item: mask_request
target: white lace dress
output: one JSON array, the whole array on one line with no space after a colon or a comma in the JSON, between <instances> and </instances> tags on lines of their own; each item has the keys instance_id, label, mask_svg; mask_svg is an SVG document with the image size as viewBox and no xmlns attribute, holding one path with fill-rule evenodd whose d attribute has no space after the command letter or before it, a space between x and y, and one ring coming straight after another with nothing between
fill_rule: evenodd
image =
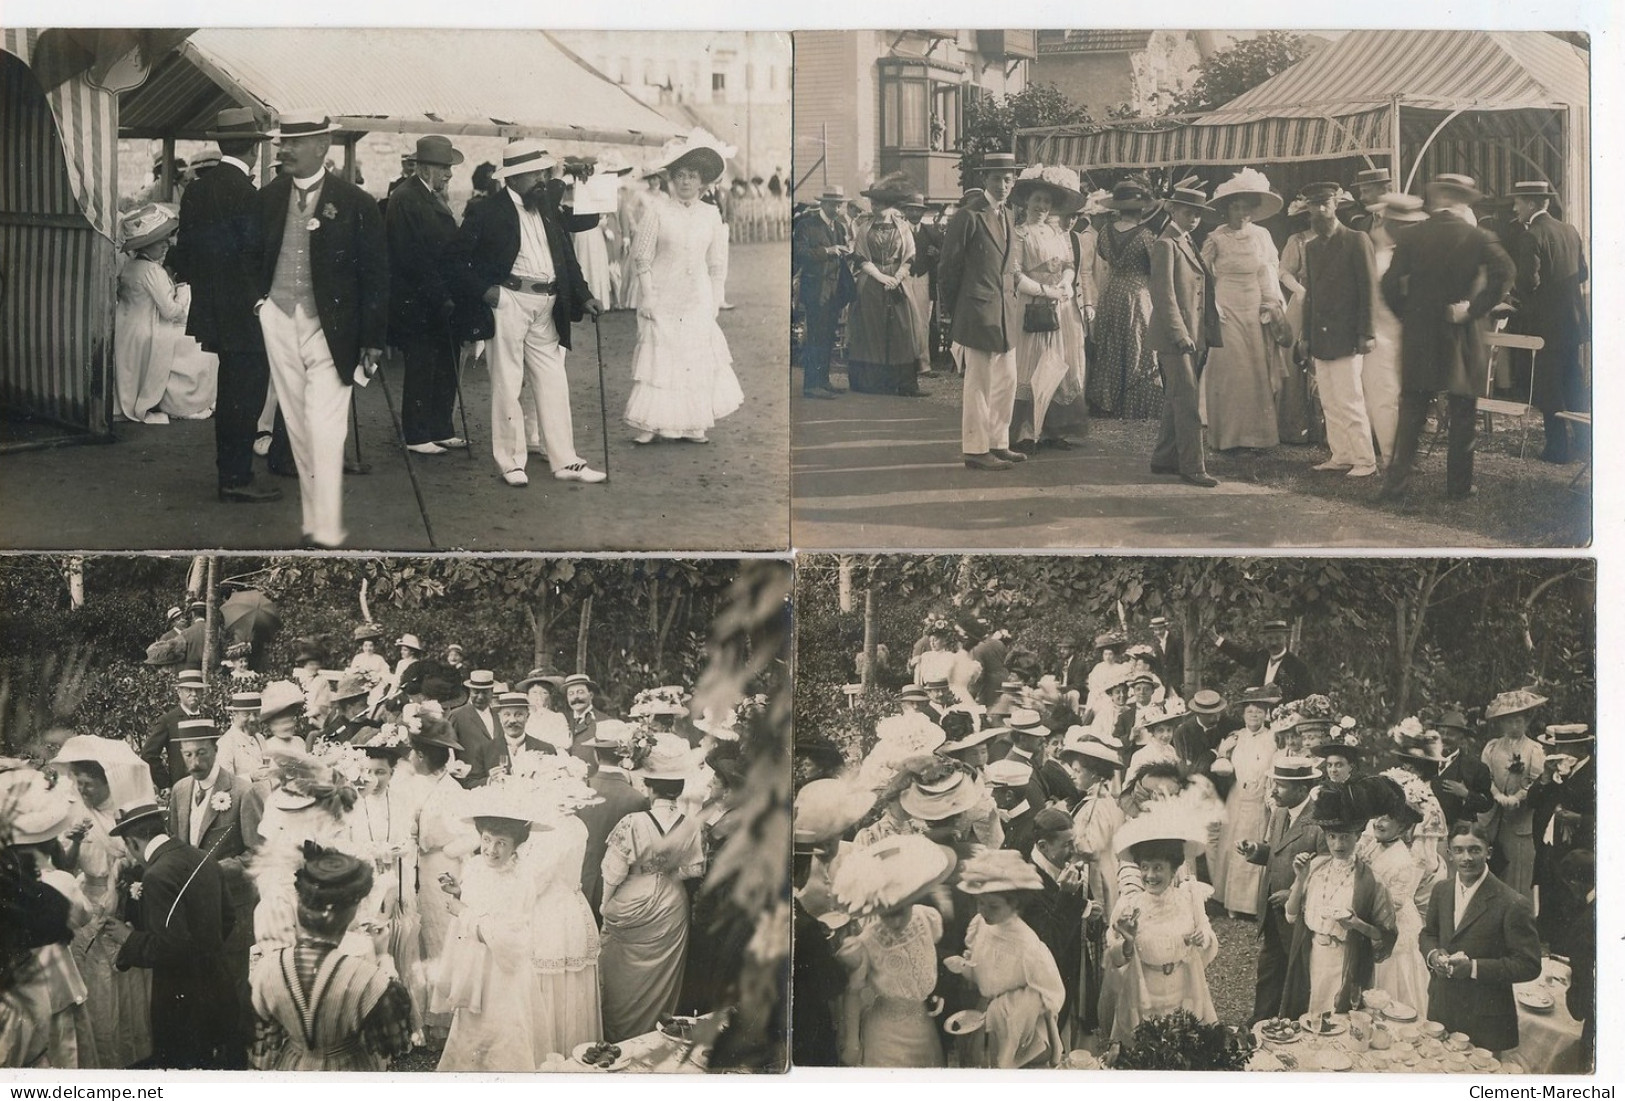
<instances>
[{"instance_id":1,"label":"white lace dress","mask_svg":"<svg viewBox=\"0 0 1625 1101\"><path fill-rule=\"evenodd\" d=\"M1395 999L1416 1008L1422 1019L1427 1020L1428 994L1430 976L1419 948L1419 936L1423 921L1414 899L1424 873L1414 851L1401 839L1384 846L1369 835L1361 839L1357 853L1365 861L1393 904L1398 937L1389 956L1375 965L1373 987L1386 992Z\"/></svg>"},{"instance_id":2,"label":"white lace dress","mask_svg":"<svg viewBox=\"0 0 1625 1101\"><path fill-rule=\"evenodd\" d=\"M576 1045L603 1039L598 963L601 939L580 882L589 837L585 824L573 816L561 819L551 830L538 829L521 851L537 890L532 903L532 964L536 982L534 1032L535 1049L538 1061L555 1052L568 1055Z\"/></svg>"},{"instance_id":3,"label":"white lace dress","mask_svg":"<svg viewBox=\"0 0 1625 1101\"><path fill-rule=\"evenodd\" d=\"M861 1018L858 1024L862 1054L860 1065L870 1067L933 1067L945 1065L937 1023L928 1015L925 1002L933 993L937 980L936 946L944 931L941 915L930 906L914 905L906 928L895 934L877 919L839 949L839 959L850 970L849 988L860 992Z\"/></svg>"},{"instance_id":4,"label":"white lace dress","mask_svg":"<svg viewBox=\"0 0 1625 1101\"><path fill-rule=\"evenodd\" d=\"M744 403L725 336L716 321L727 270L727 236L717 208L707 203L668 199L651 202L636 231L631 258L637 272L650 274L654 300L652 316L639 316L633 367L634 384L625 412L626 423L637 431L672 438L698 438Z\"/></svg>"}]
</instances>

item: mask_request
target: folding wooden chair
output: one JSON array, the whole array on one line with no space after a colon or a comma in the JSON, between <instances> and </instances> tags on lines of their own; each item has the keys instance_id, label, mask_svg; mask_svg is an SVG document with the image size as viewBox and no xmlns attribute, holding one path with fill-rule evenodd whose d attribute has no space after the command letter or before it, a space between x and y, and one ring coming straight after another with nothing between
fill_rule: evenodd
<instances>
[{"instance_id":1,"label":"folding wooden chair","mask_svg":"<svg viewBox=\"0 0 1625 1101\"><path fill-rule=\"evenodd\" d=\"M1486 417L1486 430L1493 430L1493 415L1502 415L1520 418L1523 424L1519 454L1521 460L1525 454L1529 428L1527 416L1532 407L1535 372L1537 368L1536 355L1545 345L1542 337L1493 331L1485 334L1484 339L1489 351L1489 368L1486 378L1485 394L1478 401L1477 410ZM1523 402L1493 398L1496 359L1498 350L1506 348L1524 349L1530 351L1530 373L1527 399Z\"/></svg>"}]
</instances>

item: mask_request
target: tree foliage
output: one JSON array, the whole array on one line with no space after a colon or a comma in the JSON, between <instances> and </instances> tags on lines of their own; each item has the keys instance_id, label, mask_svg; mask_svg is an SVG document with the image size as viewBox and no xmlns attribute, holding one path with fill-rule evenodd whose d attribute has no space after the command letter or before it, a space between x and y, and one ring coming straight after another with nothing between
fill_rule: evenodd
<instances>
[{"instance_id":1,"label":"tree foliage","mask_svg":"<svg viewBox=\"0 0 1625 1101\"><path fill-rule=\"evenodd\" d=\"M1240 41L1207 57L1197 68L1195 82L1175 98L1171 107L1174 113L1196 113L1214 110L1305 58L1314 48L1313 40L1303 35L1285 31L1268 31Z\"/></svg>"},{"instance_id":2,"label":"tree foliage","mask_svg":"<svg viewBox=\"0 0 1625 1101\"><path fill-rule=\"evenodd\" d=\"M1320 673L1341 709L1378 729L1426 705L1481 709L1497 691L1533 684L1553 700L1551 721L1591 721L1595 708L1595 570L1590 562L1534 559L1383 559L994 556L851 556L852 611L840 610L837 556L804 554L798 564L797 730L829 737L855 753L865 748L876 718L895 709L888 694L908 676L907 661L929 611L971 610L1014 635L1014 644L1036 653L1047 671L1055 671L1103 630L1126 630L1136 642L1149 639L1148 618L1164 613L1186 639L1186 695L1200 686L1233 692L1245 687L1242 671L1212 647L1212 631L1251 641L1266 620L1285 617L1294 627L1294 648ZM872 585L875 633L884 657L871 695L849 698L842 687L855 681L864 632L862 589Z\"/></svg>"},{"instance_id":3,"label":"tree foliage","mask_svg":"<svg viewBox=\"0 0 1625 1101\"><path fill-rule=\"evenodd\" d=\"M964 125L961 141L961 177L963 186L974 186L970 178L986 153L1013 151L1014 133L1021 128L1091 122L1090 117L1083 107L1073 101L1053 83L1036 83L1008 96L987 95L969 99L964 109Z\"/></svg>"}]
</instances>

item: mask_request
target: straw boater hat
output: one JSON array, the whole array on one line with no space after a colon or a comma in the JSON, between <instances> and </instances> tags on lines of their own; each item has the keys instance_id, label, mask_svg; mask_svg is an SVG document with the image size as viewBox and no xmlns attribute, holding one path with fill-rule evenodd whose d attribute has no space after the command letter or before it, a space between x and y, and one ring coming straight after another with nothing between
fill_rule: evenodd
<instances>
[{"instance_id":1,"label":"straw boater hat","mask_svg":"<svg viewBox=\"0 0 1625 1101\"><path fill-rule=\"evenodd\" d=\"M515 175L551 169L558 163L541 142L532 138L518 138L509 142L503 151L501 164L492 173L493 179L505 180Z\"/></svg>"},{"instance_id":2,"label":"straw boater hat","mask_svg":"<svg viewBox=\"0 0 1625 1101\"><path fill-rule=\"evenodd\" d=\"M266 135L270 140L279 142L294 138L339 132L342 128L328 115L320 111L312 110L299 110L279 113L276 127Z\"/></svg>"},{"instance_id":3,"label":"straw boater hat","mask_svg":"<svg viewBox=\"0 0 1625 1101\"><path fill-rule=\"evenodd\" d=\"M1401 193L1385 193L1380 199L1380 209L1384 223L1411 224L1426 221L1429 216L1421 199L1415 196Z\"/></svg>"},{"instance_id":4,"label":"straw boater hat","mask_svg":"<svg viewBox=\"0 0 1625 1101\"><path fill-rule=\"evenodd\" d=\"M941 821L973 809L982 803L985 793L980 784L968 773L955 769L940 779L928 782L917 780L900 794L899 802L904 812L914 818L924 821Z\"/></svg>"},{"instance_id":5,"label":"straw boater hat","mask_svg":"<svg viewBox=\"0 0 1625 1101\"><path fill-rule=\"evenodd\" d=\"M574 673L565 677L562 682L562 687L566 689L579 685L584 685L591 691L595 693L599 690L595 681L584 673Z\"/></svg>"},{"instance_id":6,"label":"straw boater hat","mask_svg":"<svg viewBox=\"0 0 1625 1101\"><path fill-rule=\"evenodd\" d=\"M1053 201L1053 213L1064 218L1080 210L1085 202L1080 180L1076 172L1062 166L1045 166L1041 164L1033 164L1021 172L1010 193L1009 201L1012 206L1021 206L1033 191L1040 189L1049 190Z\"/></svg>"},{"instance_id":7,"label":"straw boater hat","mask_svg":"<svg viewBox=\"0 0 1625 1101\"><path fill-rule=\"evenodd\" d=\"M1209 204L1206 194L1198 187L1181 185L1173 188L1171 192L1164 200L1164 206L1183 206L1205 214L1214 214L1218 212Z\"/></svg>"},{"instance_id":8,"label":"straw boater hat","mask_svg":"<svg viewBox=\"0 0 1625 1101\"><path fill-rule=\"evenodd\" d=\"M959 888L963 893L975 896L984 894L1043 890L1043 883L1035 867L1016 851L1007 849L989 849L967 859L959 870Z\"/></svg>"},{"instance_id":9,"label":"straw boater hat","mask_svg":"<svg viewBox=\"0 0 1625 1101\"><path fill-rule=\"evenodd\" d=\"M816 200L819 204L828 203L844 204L847 200L843 185L827 185L818 196Z\"/></svg>"},{"instance_id":10,"label":"straw boater hat","mask_svg":"<svg viewBox=\"0 0 1625 1101\"><path fill-rule=\"evenodd\" d=\"M176 725L176 733L170 738L171 742L179 743L197 741L217 741L221 735L213 720L206 717L182 718Z\"/></svg>"},{"instance_id":11,"label":"straw boater hat","mask_svg":"<svg viewBox=\"0 0 1625 1101\"><path fill-rule=\"evenodd\" d=\"M1542 743L1559 749L1583 746L1594 742L1594 737L1587 724L1577 723L1575 724L1555 724L1546 726L1542 735L1536 739Z\"/></svg>"},{"instance_id":12,"label":"straw boater hat","mask_svg":"<svg viewBox=\"0 0 1625 1101\"><path fill-rule=\"evenodd\" d=\"M206 686L201 669L184 669L177 674L176 683L177 688L187 688L204 689Z\"/></svg>"},{"instance_id":13,"label":"straw boater hat","mask_svg":"<svg viewBox=\"0 0 1625 1101\"><path fill-rule=\"evenodd\" d=\"M217 167L221 162L222 154L218 148L206 148L193 155L187 166L195 173L207 168Z\"/></svg>"},{"instance_id":14,"label":"straw boater hat","mask_svg":"<svg viewBox=\"0 0 1625 1101\"><path fill-rule=\"evenodd\" d=\"M1154 208L1157 204L1149 182L1140 177L1131 176L1114 184L1109 198L1102 201L1101 205L1105 208L1111 210L1134 212L1142 212Z\"/></svg>"},{"instance_id":15,"label":"straw boater hat","mask_svg":"<svg viewBox=\"0 0 1625 1101\"><path fill-rule=\"evenodd\" d=\"M424 647L420 639L415 634L409 633L405 633L397 639L395 645L399 647L407 647L419 653L423 652Z\"/></svg>"},{"instance_id":16,"label":"straw boater hat","mask_svg":"<svg viewBox=\"0 0 1625 1101\"><path fill-rule=\"evenodd\" d=\"M144 802L121 808L116 812L114 824L107 830L111 836L121 837L138 823L155 820L167 823L168 811L154 802Z\"/></svg>"},{"instance_id":17,"label":"straw boater hat","mask_svg":"<svg viewBox=\"0 0 1625 1101\"><path fill-rule=\"evenodd\" d=\"M686 137L673 139L664 146L659 163L660 167L669 174L680 168L691 168L698 171L704 184L713 183L722 176L726 163L737 151L734 147L725 145L714 135L702 127L696 127Z\"/></svg>"},{"instance_id":18,"label":"straw boater hat","mask_svg":"<svg viewBox=\"0 0 1625 1101\"><path fill-rule=\"evenodd\" d=\"M1269 707L1281 701L1281 692L1278 686L1270 685L1248 687L1244 690L1239 701L1243 706L1250 704Z\"/></svg>"},{"instance_id":19,"label":"straw boater hat","mask_svg":"<svg viewBox=\"0 0 1625 1101\"><path fill-rule=\"evenodd\" d=\"M1223 713L1227 708L1226 700L1214 690L1204 689L1194 695L1189 706L1192 713L1199 714L1214 715Z\"/></svg>"},{"instance_id":20,"label":"straw boater hat","mask_svg":"<svg viewBox=\"0 0 1625 1101\"><path fill-rule=\"evenodd\" d=\"M875 793L862 785L840 779L830 778L811 781L795 794L793 808L794 843L800 851L842 836L859 822L874 805Z\"/></svg>"},{"instance_id":21,"label":"straw boater hat","mask_svg":"<svg viewBox=\"0 0 1625 1101\"><path fill-rule=\"evenodd\" d=\"M1047 737L1050 733L1043 723L1039 712L1031 708L1019 707L1012 710L1006 721L1007 728L1011 734L1037 737Z\"/></svg>"},{"instance_id":22,"label":"straw boater hat","mask_svg":"<svg viewBox=\"0 0 1625 1101\"><path fill-rule=\"evenodd\" d=\"M1025 788L1033 779L1033 768L1026 763L1008 758L989 763L984 773L987 782L995 787L1010 788Z\"/></svg>"},{"instance_id":23,"label":"straw boater hat","mask_svg":"<svg viewBox=\"0 0 1625 1101\"><path fill-rule=\"evenodd\" d=\"M956 867L957 858L953 849L937 844L917 833L889 837L871 846L855 850L844 857L836 871L832 886L837 899L849 913L860 915L891 910L909 904L948 880Z\"/></svg>"},{"instance_id":24,"label":"straw boater hat","mask_svg":"<svg viewBox=\"0 0 1625 1101\"><path fill-rule=\"evenodd\" d=\"M1390 171L1385 168L1368 168L1357 172L1352 185L1355 190L1370 185L1388 185L1392 183L1392 177Z\"/></svg>"},{"instance_id":25,"label":"straw boater hat","mask_svg":"<svg viewBox=\"0 0 1625 1101\"><path fill-rule=\"evenodd\" d=\"M1283 756L1275 757L1272 766L1271 779L1275 781L1290 782L1315 782L1323 778L1320 766L1314 759L1298 756Z\"/></svg>"},{"instance_id":26,"label":"straw boater hat","mask_svg":"<svg viewBox=\"0 0 1625 1101\"><path fill-rule=\"evenodd\" d=\"M463 687L473 690L481 690L490 691L495 689L496 681L493 671L483 669L472 670L463 683Z\"/></svg>"},{"instance_id":27,"label":"straw boater hat","mask_svg":"<svg viewBox=\"0 0 1625 1101\"><path fill-rule=\"evenodd\" d=\"M1281 196L1272 190L1268 178L1261 172L1251 168L1244 168L1215 188L1211 206L1221 213L1225 213L1226 206L1231 199L1248 196L1257 200L1258 205L1253 215L1255 220L1262 221L1275 215L1282 209L1283 203Z\"/></svg>"},{"instance_id":28,"label":"straw boater hat","mask_svg":"<svg viewBox=\"0 0 1625 1101\"><path fill-rule=\"evenodd\" d=\"M1026 167L1019 163L1013 153L1001 152L990 152L982 155L977 171L981 173L996 172L1017 172Z\"/></svg>"},{"instance_id":29,"label":"straw boater hat","mask_svg":"<svg viewBox=\"0 0 1625 1101\"><path fill-rule=\"evenodd\" d=\"M922 685L910 684L903 687L899 693L899 700L905 702L928 702L929 694Z\"/></svg>"},{"instance_id":30,"label":"straw boater hat","mask_svg":"<svg viewBox=\"0 0 1625 1101\"><path fill-rule=\"evenodd\" d=\"M530 705L528 696L521 691L511 690L498 694L494 701L494 709L498 710L515 709L529 710Z\"/></svg>"},{"instance_id":31,"label":"straw boater hat","mask_svg":"<svg viewBox=\"0 0 1625 1101\"><path fill-rule=\"evenodd\" d=\"M181 618L184 614L183 610L179 605L170 607L165 614L165 620L166 624L171 623Z\"/></svg>"},{"instance_id":32,"label":"straw boater hat","mask_svg":"<svg viewBox=\"0 0 1625 1101\"><path fill-rule=\"evenodd\" d=\"M1528 689L1519 689L1498 694L1485 709L1485 719L1490 720L1504 716L1530 711L1547 703L1548 699Z\"/></svg>"},{"instance_id":33,"label":"straw boater hat","mask_svg":"<svg viewBox=\"0 0 1625 1101\"><path fill-rule=\"evenodd\" d=\"M121 226L124 239L121 248L127 252L134 252L146 246L167 239L179 229L179 213L167 204L149 203L123 216Z\"/></svg>"}]
</instances>

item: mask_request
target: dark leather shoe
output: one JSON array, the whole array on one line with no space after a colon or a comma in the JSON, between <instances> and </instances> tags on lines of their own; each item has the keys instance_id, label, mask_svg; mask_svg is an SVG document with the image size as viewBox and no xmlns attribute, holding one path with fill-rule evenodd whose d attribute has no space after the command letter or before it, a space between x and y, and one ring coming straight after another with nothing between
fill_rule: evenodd
<instances>
[{"instance_id":1,"label":"dark leather shoe","mask_svg":"<svg viewBox=\"0 0 1625 1101\"><path fill-rule=\"evenodd\" d=\"M991 449L989 454L1010 464L1025 462L1028 456L1018 451L1006 449Z\"/></svg>"},{"instance_id":2,"label":"dark leather shoe","mask_svg":"<svg viewBox=\"0 0 1625 1101\"><path fill-rule=\"evenodd\" d=\"M1216 487L1220 482L1206 474L1193 474L1179 473L1180 479L1186 483L1197 487L1208 488Z\"/></svg>"},{"instance_id":3,"label":"dark leather shoe","mask_svg":"<svg viewBox=\"0 0 1625 1101\"><path fill-rule=\"evenodd\" d=\"M1019 440L1012 443L1010 450L1021 454L1025 456L1031 456L1037 453L1038 447L1037 441L1029 440Z\"/></svg>"},{"instance_id":4,"label":"dark leather shoe","mask_svg":"<svg viewBox=\"0 0 1625 1101\"><path fill-rule=\"evenodd\" d=\"M1178 475L1180 472L1177 466L1160 466L1153 463L1150 467L1150 472L1155 475Z\"/></svg>"},{"instance_id":5,"label":"dark leather shoe","mask_svg":"<svg viewBox=\"0 0 1625 1101\"><path fill-rule=\"evenodd\" d=\"M343 472L348 475L363 475L370 474L372 468L370 463L362 462L358 462L354 460L346 459L343 466Z\"/></svg>"},{"instance_id":6,"label":"dark leather shoe","mask_svg":"<svg viewBox=\"0 0 1625 1101\"><path fill-rule=\"evenodd\" d=\"M225 502L248 503L266 503L282 499L282 492L277 487L261 486L251 481L239 486L220 486L218 492L219 499Z\"/></svg>"},{"instance_id":7,"label":"dark leather shoe","mask_svg":"<svg viewBox=\"0 0 1625 1101\"><path fill-rule=\"evenodd\" d=\"M990 452L978 455L964 455L964 463L967 468L990 471L1001 471L1010 469L1014 465Z\"/></svg>"},{"instance_id":8,"label":"dark leather shoe","mask_svg":"<svg viewBox=\"0 0 1625 1101\"><path fill-rule=\"evenodd\" d=\"M836 395L831 392L827 392L819 390L804 390L802 396L809 399L828 400L833 400Z\"/></svg>"},{"instance_id":9,"label":"dark leather shoe","mask_svg":"<svg viewBox=\"0 0 1625 1101\"><path fill-rule=\"evenodd\" d=\"M1039 441L1039 447L1062 451L1071 451L1076 449L1076 445L1064 438L1050 438Z\"/></svg>"},{"instance_id":10,"label":"dark leather shoe","mask_svg":"<svg viewBox=\"0 0 1625 1101\"><path fill-rule=\"evenodd\" d=\"M297 468L292 465L285 465L277 463L268 463L268 469L271 474L279 477L290 478L296 478L298 475Z\"/></svg>"}]
</instances>

